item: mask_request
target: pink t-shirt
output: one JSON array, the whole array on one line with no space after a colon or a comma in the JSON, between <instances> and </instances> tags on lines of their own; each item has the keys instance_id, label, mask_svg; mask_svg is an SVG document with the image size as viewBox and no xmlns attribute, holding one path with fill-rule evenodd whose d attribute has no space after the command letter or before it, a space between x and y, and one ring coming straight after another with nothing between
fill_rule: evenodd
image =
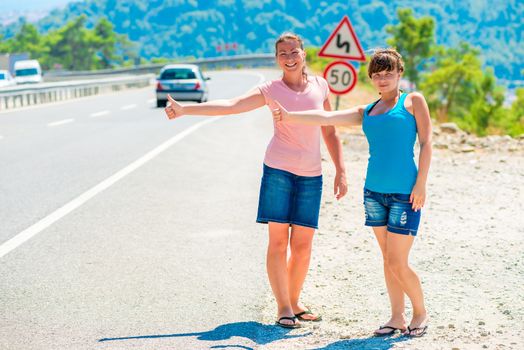
<instances>
[{"instance_id":1,"label":"pink t-shirt","mask_svg":"<svg viewBox=\"0 0 524 350\"><path fill-rule=\"evenodd\" d=\"M300 176L317 176L322 174L320 147L320 126L304 125L282 121L274 123L274 135L267 148L264 161L267 166L287 171ZM266 102L270 109L275 109L275 99L289 111L301 111L315 109L324 109L323 104L329 93L328 83L324 78L309 75L307 88L302 92L297 92L291 89L280 79L264 82L259 88L265 98Z\"/></svg>"}]
</instances>

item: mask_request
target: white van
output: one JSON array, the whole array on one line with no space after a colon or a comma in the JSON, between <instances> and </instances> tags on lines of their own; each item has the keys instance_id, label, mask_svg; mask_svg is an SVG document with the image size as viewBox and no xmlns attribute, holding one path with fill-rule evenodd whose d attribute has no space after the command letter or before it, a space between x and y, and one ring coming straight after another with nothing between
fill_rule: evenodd
<instances>
[{"instance_id":1,"label":"white van","mask_svg":"<svg viewBox=\"0 0 524 350\"><path fill-rule=\"evenodd\" d=\"M14 64L15 81L17 84L30 83L38 83L42 82L42 71L39 62L36 60L22 60L20 61L16 61Z\"/></svg>"},{"instance_id":2,"label":"white van","mask_svg":"<svg viewBox=\"0 0 524 350\"><path fill-rule=\"evenodd\" d=\"M13 85L14 85L14 80L8 70L1 70L0 68L0 87L7 87Z\"/></svg>"}]
</instances>

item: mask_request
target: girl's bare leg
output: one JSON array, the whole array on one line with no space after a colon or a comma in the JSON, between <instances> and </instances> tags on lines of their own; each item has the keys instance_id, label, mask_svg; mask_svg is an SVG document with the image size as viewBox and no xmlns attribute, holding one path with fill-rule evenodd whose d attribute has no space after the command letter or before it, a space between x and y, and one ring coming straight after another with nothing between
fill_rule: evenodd
<instances>
[{"instance_id":1,"label":"girl's bare leg","mask_svg":"<svg viewBox=\"0 0 524 350\"><path fill-rule=\"evenodd\" d=\"M413 317L410 323L410 328L418 328L425 325L427 321L427 314L424 302L423 293L419 277L411 268L408 263L409 253L414 240L414 236L399 234L387 232L387 263L390 270L400 283L404 292L409 296L413 309Z\"/></svg>"},{"instance_id":2,"label":"girl's bare leg","mask_svg":"<svg viewBox=\"0 0 524 350\"><path fill-rule=\"evenodd\" d=\"M387 258L387 252L389 247L387 245L387 236L388 234L386 226L381 226L377 227L372 227L376 237L382 253L384 265L384 273L386 285L390 301L391 309L391 318L383 325L403 329L407 327L405 315L405 302L403 289L400 283L389 268ZM386 329L382 330L376 330L376 333L387 333L391 331L391 329Z\"/></svg>"}]
</instances>

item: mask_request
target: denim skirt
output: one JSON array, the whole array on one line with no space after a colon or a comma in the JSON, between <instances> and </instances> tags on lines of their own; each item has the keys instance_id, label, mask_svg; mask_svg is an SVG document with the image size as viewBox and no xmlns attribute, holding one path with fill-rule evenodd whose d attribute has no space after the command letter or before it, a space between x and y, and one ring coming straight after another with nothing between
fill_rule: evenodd
<instances>
[{"instance_id":1,"label":"denim skirt","mask_svg":"<svg viewBox=\"0 0 524 350\"><path fill-rule=\"evenodd\" d=\"M264 164L262 181L260 190L258 212L256 221L260 223L276 222L279 223L286 223L314 228L318 228L318 223L322 191L322 175L310 177L306 176L299 176L283 170L272 168Z\"/></svg>"}]
</instances>

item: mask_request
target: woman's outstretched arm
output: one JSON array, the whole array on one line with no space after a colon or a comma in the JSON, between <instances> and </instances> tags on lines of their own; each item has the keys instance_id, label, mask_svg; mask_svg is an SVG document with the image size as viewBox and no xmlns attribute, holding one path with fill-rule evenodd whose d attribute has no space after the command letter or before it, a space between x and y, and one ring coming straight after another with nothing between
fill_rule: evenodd
<instances>
[{"instance_id":1,"label":"woman's outstretched arm","mask_svg":"<svg viewBox=\"0 0 524 350\"><path fill-rule=\"evenodd\" d=\"M314 110L295 112L288 112L285 108L281 106L279 102L275 101L278 107L272 111L273 117L275 121L285 121L311 125L317 125L326 126L330 125L335 126L356 126L362 124L362 116L364 111L365 105L357 106L349 109L337 111Z\"/></svg>"},{"instance_id":2,"label":"woman's outstretched arm","mask_svg":"<svg viewBox=\"0 0 524 350\"><path fill-rule=\"evenodd\" d=\"M168 96L169 105L164 109L169 119L174 119L186 115L217 116L243 113L263 106L266 104L265 99L259 88L255 88L241 96L230 99L220 99L198 104L181 104L176 101L169 95Z\"/></svg>"}]
</instances>

